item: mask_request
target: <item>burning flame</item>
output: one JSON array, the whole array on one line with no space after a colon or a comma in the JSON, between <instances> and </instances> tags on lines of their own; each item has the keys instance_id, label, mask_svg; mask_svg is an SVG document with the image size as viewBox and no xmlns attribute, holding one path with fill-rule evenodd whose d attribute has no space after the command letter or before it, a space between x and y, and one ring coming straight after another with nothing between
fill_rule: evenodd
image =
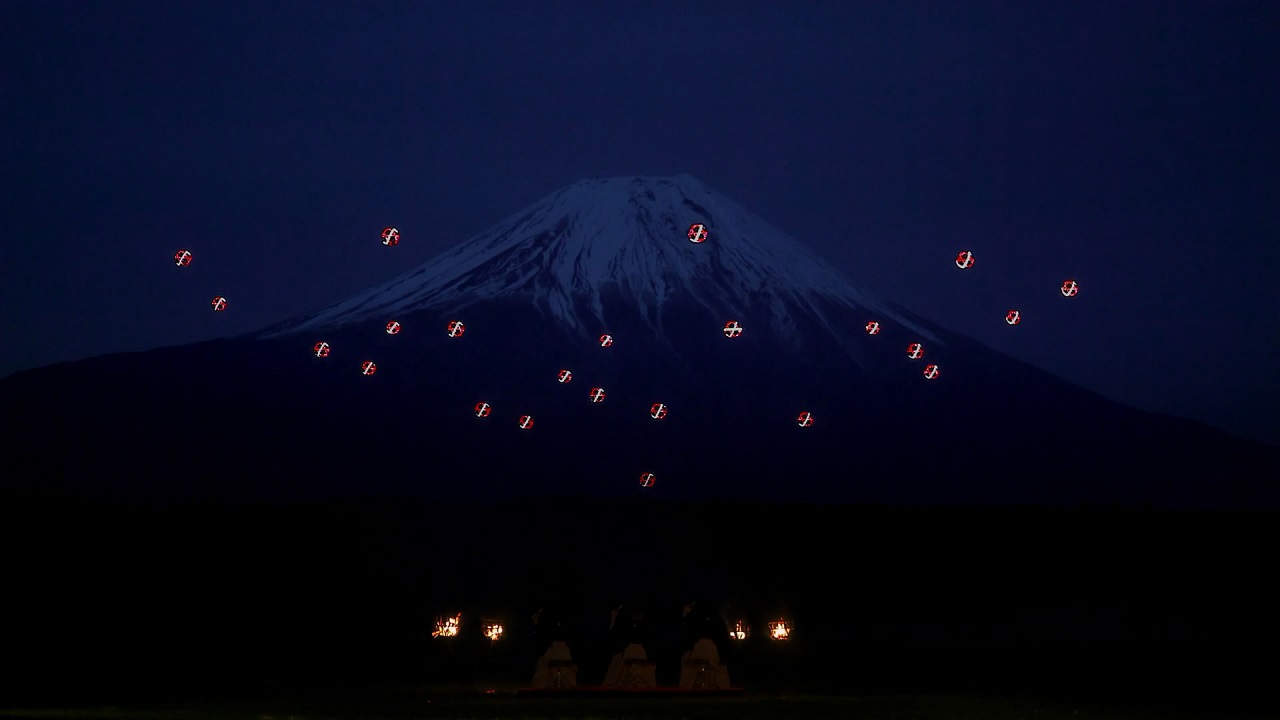
<instances>
[{"instance_id":1,"label":"burning flame","mask_svg":"<svg viewBox=\"0 0 1280 720\"><path fill-rule=\"evenodd\" d=\"M790 638L791 632L790 626L783 620L769 622L770 633L771 637L776 640L786 640Z\"/></svg>"},{"instance_id":2,"label":"burning flame","mask_svg":"<svg viewBox=\"0 0 1280 720\"><path fill-rule=\"evenodd\" d=\"M497 641L502 637L503 627L501 624L494 622L486 623L483 629L483 633L486 638L492 641Z\"/></svg>"},{"instance_id":3,"label":"burning flame","mask_svg":"<svg viewBox=\"0 0 1280 720\"><path fill-rule=\"evenodd\" d=\"M432 634L432 637L454 637L458 635L460 627L460 613L450 618L437 618L435 625L435 629Z\"/></svg>"},{"instance_id":4,"label":"burning flame","mask_svg":"<svg viewBox=\"0 0 1280 720\"><path fill-rule=\"evenodd\" d=\"M742 621L737 621L729 634L731 639L740 640L745 640L749 635L749 627Z\"/></svg>"}]
</instances>

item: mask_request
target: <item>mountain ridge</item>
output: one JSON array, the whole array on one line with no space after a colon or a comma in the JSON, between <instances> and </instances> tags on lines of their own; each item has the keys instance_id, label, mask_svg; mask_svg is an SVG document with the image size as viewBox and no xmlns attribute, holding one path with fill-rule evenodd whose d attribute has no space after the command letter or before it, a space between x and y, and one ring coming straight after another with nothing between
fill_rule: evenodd
<instances>
[{"instance_id":1,"label":"mountain ridge","mask_svg":"<svg viewBox=\"0 0 1280 720\"><path fill-rule=\"evenodd\" d=\"M625 178L571 186L471 243L349 299L266 330L226 340L90 360L17 374L0 382L0 403L23 422L11 433L14 460L42 470L4 480L6 491L61 488L71 494L242 499L419 495L434 498L499 498L528 495L763 500L885 504L1279 506L1280 451L1198 425L1125 407L859 291L840 275L812 264L818 277L772 272L771 255L743 250L736 265L714 265L715 257L729 257L742 227L782 248L798 244L767 225L711 225L706 243L688 242L681 183ZM731 201L714 198L696 204L718 222ZM614 222L631 223L606 243L601 229ZM644 263L638 251L652 246L667 260ZM730 339L721 331L729 320L742 323L743 334ZM454 320L466 323L466 331L452 338L445 328ZM924 344L924 358L908 358L907 344ZM656 486L642 489L638 478L651 471ZM661 420L649 415L656 402L669 411ZM311 350L321 340L331 349L323 358ZM587 397L594 387L607 393L599 404ZM392 319L402 326L394 336L383 328ZM922 371L931 363L941 370L932 380ZM557 382L561 369L573 372L571 383ZM595 339L604 332L615 338L607 348ZM876 335L864 330L870 319L881 323Z\"/></svg>"}]
</instances>

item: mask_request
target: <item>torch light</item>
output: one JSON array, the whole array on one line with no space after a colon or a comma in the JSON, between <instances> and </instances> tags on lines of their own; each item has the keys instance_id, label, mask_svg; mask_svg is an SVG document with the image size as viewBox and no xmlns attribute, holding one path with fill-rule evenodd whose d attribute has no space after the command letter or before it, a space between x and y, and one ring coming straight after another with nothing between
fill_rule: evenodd
<instances>
[{"instance_id":1,"label":"torch light","mask_svg":"<svg viewBox=\"0 0 1280 720\"><path fill-rule=\"evenodd\" d=\"M460 620L461 614L459 613L452 617L437 617L435 624L435 629L432 633L432 637L442 637L449 638L458 636L460 628Z\"/></svg>"}]
</instances>

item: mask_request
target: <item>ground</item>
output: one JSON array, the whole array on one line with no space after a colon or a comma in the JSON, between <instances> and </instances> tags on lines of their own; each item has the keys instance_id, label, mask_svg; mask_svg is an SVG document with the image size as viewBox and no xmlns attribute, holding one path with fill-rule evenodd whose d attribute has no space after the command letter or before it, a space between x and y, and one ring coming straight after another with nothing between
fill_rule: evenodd
<instances>
[{"instance_id":1,"label":"ground","mask_svg":"<svg viewBox=\"0 0 1280 720\"><path fill-rule=\"evenodd\" d=\"M681 506L521 508L486 513L398 504L392 508L169 508L153 510L0 505L0 546L15 549L0 560L9 602L0 618L0 717L303 720L446 718L708 718L1022 719L1251 720L1269 716L1253 698L1275 684L1269 659L1280 644L1280 601L1271 572L1280 524L1273 515L1010 510L992 511L771 507L730 511ZM605 631L609 609L634 597L675 614L691 594L745 613L758 631L728 660L733 679L751 692L747 698L516 698L517 683L529 683L537 650L530 615L543 605L581 614L584 682L598 682L608 658L590 640ZM575 538L573 548L550 559L525 548L548 518ZM628 555L616 528L676 528ZM445 642L429 637L433 616L464 615L464 635ZM794 621L796 636L783 645L757 632L777 614ZM481 616L506 619L510 637L494 647L475 629ZM710 557L688 550L704 542L717 549ZM423 681L471 683L463 688L422 685Z\"/></svg>"},{"instance_id":2,"label":"ground","mask_svg":"<svg viewBox=\"0 0 1280 720\"><path fill-rule=\"evenodd\" d=\"M1251 720L1274 717L1274 708L1265 713L1261 703L1245 702L1238 698L1133 698L1049 699L1019 696L939 694L838 696L805 694L752 694L738 698L533 698L515 695L513 687L493 688L494 693L448 687L416 686L412 687L343 690L330 688L213 699L196 694L184 700L65 703L28 708L0 709L0 718L103 720L348 720L395 720L417 718L503 720L567 718L628 719L749 720L753 718L845 718L861 720L1217 720Z\"/></svg>"}]
</instances>

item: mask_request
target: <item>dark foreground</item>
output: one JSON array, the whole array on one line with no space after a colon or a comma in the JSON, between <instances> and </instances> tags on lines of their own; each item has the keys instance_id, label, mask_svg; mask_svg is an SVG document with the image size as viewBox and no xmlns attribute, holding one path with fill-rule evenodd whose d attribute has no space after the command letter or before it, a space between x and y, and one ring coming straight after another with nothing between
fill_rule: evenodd
<instances>
[{"instance_id":1,"label":"dark foreground","mask_svg":"<svg viewBox=\"0 0 1280 720\"><path fill-rule=\"evenodd\" d=\"M1 506L6 612L1 617L4 708L116 707L150 717L802 717L1244 717L1270 687L1280 634L1271 549L1280 545L1275 514L1146 512L1096 509L915 510L770 505L533 501L487 506L444 506L423 501L267 507L194 506L144 509L11 499ZM572 628L583 684L599 683L609 656L603 637L611 607L646 605L656 619L677 624L682 603L692 599L750 621L754 635L724 650L734 681L753 693L744 699L519 699L507 692L530 681L540 641L530 617L540 607ZM659 682L674 685L680 648L666 638L657 644ZM435 616L462 612L463 632L450 640L430 637ZM766 638L766 622L779 616L794 622L795 638L782 644ZM500 618L509 632L494 644L479 635L480 617ZM473 691L464 696L426 688L443 685Z\"/></svg>"},{"instance_id":2,"label":"dark foreground","mask_svg":"<svg viewBox=\"0 0 1280 720\"><path fill-rule=\"evenodd\" d=\"M195 691L184 699L110 704L67 704L6 708L0 707L0 718L29 720L57 718L84 720L215 720L242 718L247 720L366 719L434 718L496 720L571 718L628 719L688 718L700 720L743 720L785 718L834 718L924 720L1139 720L1258 720L1274 717L1274 707L1262 702L1242 703L1239 698L1185 700L1170 697L1142 700L1120 698L997 696L946 694L841 696L802 694L760 694L738 698L698 699L666 698L632 698L526 699L501 690L488 694L427 687L371 688L265 694L218 699Z\"/></svg>"}]
</instances>

